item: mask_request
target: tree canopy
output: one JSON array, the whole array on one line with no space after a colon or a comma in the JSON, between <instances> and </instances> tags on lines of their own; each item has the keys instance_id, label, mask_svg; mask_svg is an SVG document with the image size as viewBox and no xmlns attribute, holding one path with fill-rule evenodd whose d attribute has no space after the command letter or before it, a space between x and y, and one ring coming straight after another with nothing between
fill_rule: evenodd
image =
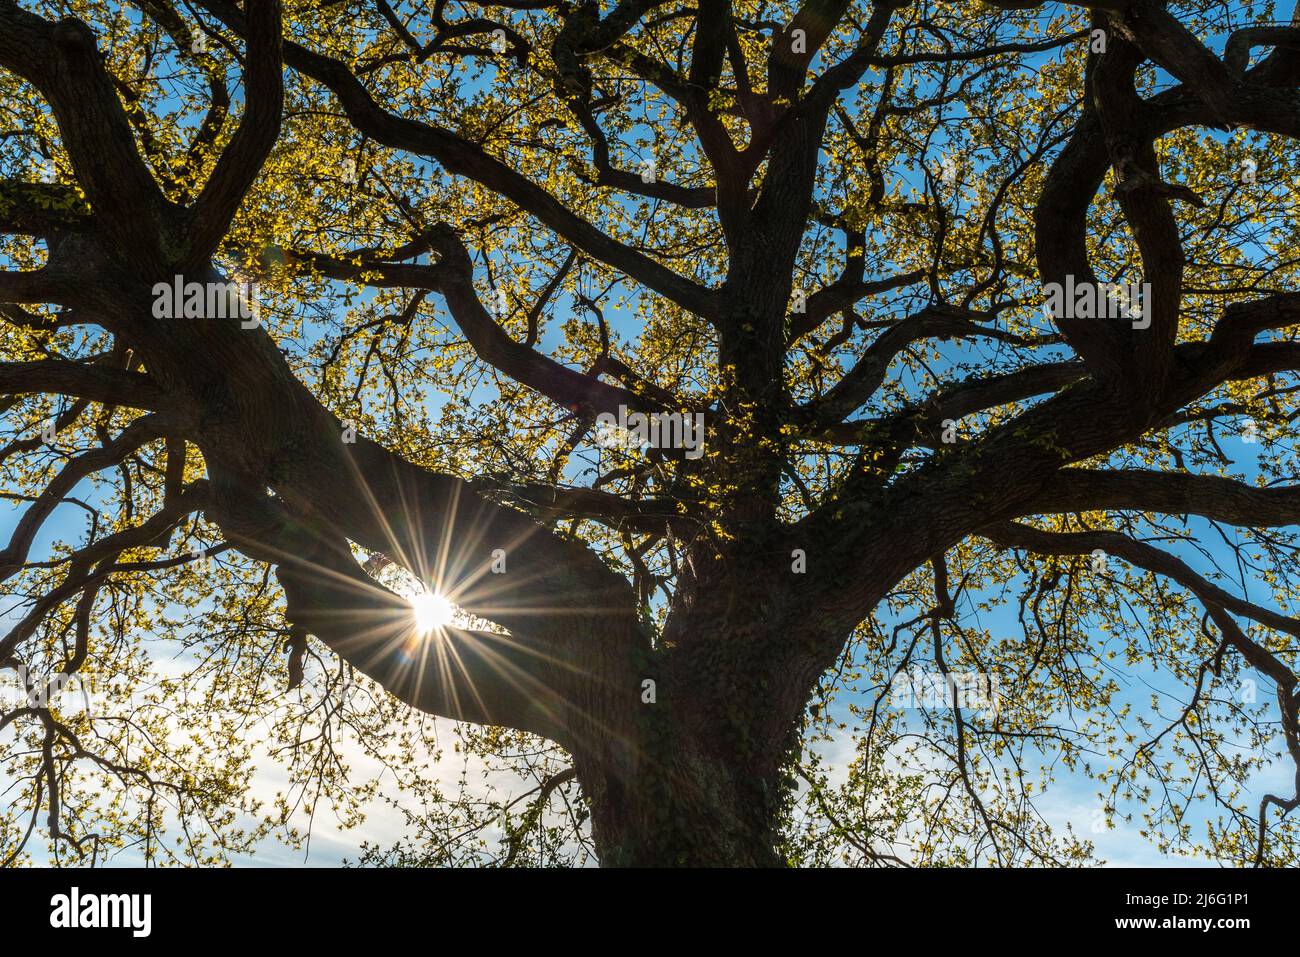
<instances>
[{"instance_id":1,"label":"tree canopy","mask_svg":"<svg viewBox=\"0 0 1300 957\"><path fill-rule=\"evenodd\" d=\"M1300 685L1297 678L1300 482L1290 428L1299 411L1300 14L1260 2L939 3L932 0L618 0L0 0L0 492L14 506L0 539L0 664L24 686L0 703L0 861L98 863L126 853L157 864L225 862L275 838L301 847L318 813L355 826L381 793L409 827L403 840L362 846L363 862L462 864L1083 864L1097 860L1092 831L1125 822L1163 851L1243 865L1300 865ZM1059 777L1091 782L1096 812L1062 822L1041 808ZM974 675L979 700L951 693ZM259 773L284 783L261 799Z\"/></svg>"}]
</instances>

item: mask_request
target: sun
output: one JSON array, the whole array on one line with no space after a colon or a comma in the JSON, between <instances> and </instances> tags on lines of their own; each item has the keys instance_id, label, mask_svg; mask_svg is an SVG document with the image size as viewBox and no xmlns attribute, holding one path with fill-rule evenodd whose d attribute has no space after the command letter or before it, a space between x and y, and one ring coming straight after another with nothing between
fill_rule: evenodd
<instances>
[{"instance_id":1,"label":"sun","mask_svg":"<svg viewBox=\"0 0 1300 957\"><path fill-rule=\"evenodd\" d=\"M424 591L408 599L412 609L416 631L422 635L426 635L451 624L455 611L455 606L445 597L435 592Z\"/></svg>"}]
</instances>

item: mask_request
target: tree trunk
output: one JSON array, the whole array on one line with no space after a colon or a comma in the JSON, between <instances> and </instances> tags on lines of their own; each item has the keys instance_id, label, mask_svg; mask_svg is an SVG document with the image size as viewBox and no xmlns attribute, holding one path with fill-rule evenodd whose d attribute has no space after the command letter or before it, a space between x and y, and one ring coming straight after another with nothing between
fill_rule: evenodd
<instances>
[{"instance_id":1,"label":"tree trunk","mask_svg":"<svg viewBox=\"0 0 1300 957\"><path fill-rule=\"evenodd\" d=\"M779 824L793 784L788 772L800 746L799 724L817 673L800 648L799 631L780 611L758 602L721 602L732 610L727 619L713 616L720 604L712 600L700 605L676 643L653 653L641 672L655 680L653 700L646 694L644 681L633 712L608 722L631 730L607 736L598 755L574 750L577 772L593 808L592 831L603 866L652 866L761 867L782 866ZM711 596L751 594L735 587L715 590Z\"/></svg>"},{"instance_id":2,"label":"tree trunk","mask_svg":"<svg viewBox=\"0 0 1300 957\"><path fill-rule=\"evenodd\" d=\"M704 743L675 735L663 740L663 746L631 762L614 760L594 769L579 762L579 775L592 806L592 832L602 867L775 867L785 865L777 850L777 789L729 764Z\"/></svg>"}]
</instances>

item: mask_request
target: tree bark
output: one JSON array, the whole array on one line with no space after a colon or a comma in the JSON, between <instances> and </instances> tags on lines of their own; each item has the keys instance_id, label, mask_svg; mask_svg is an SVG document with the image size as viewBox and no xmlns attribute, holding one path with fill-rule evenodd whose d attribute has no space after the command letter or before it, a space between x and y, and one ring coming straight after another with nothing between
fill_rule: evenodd
<instances>
[{"instance_id":1,"label":"tree bark","mask_svg":"<svg viewBox=\"0 0 1300 957\"><path fill-rule=\"evenodd\" d=\"M749 776L745 768L734 766L706 740L665 728L629 777L610 766L588 769L578 762L579 777L592 806L592 834L602 866L625 867L777 867L785 865L777 850L777 817L764 783Z\"/></svg>"}]
</instances>

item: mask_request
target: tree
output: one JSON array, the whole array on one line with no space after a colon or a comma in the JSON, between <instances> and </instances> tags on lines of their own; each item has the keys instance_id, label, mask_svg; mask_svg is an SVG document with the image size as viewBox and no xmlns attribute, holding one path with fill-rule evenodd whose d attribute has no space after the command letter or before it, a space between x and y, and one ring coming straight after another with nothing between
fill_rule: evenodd
<instances>
[{"instance_id":1,"label":"tree","mask_svg":"<svg viewBox=\"0 0 1300 957\"><path fill-rule=\"evenodd\" d=\"M0 335L6 496L23 507L0 559L12 603L0 657L34 692L0 716L10 804L0 827L8 861L22 860L39 819L57 859L91 860L130 846L152 861L221 859L326 801L354 811L374 790L349 771L341 734L406 778L424 843L370 851L369 860L485 860L485 827L500 820L504 864L593 852L603 864L1086 862L1091 843L1047 827L1032 803L1058 764L1101 780L1104 817L1141 811L1162 848L1240 863L1295 864L1294 792L1251 797L1260 769L1300 764L1295 463L1287 432L1296 412L1296 145L1300 132L1300 29L1260 3L920 3L500 0L489 3L1 0ZM464 722L457 748L525 769L536 787L513 800L449 798L419 780L430 715ZM944 695L910 728L889 701L918 669L950 687L968 673L996 682L996 708ZM130 703L77 712L34 693L72 674L125 687ZM250 772L269 753L287 762L295 785L269 810L250 798ZM1155 670L1185 692L1171 713L1167 684L1145 712L1119 681ZM830 736L853 741L847 778L831 777L815 745ZM86 528L41 546L42 526L81 507ZM424 587L455 603L458 623L425 621ZM157 672L175 644L187 650L184 674ZM1208 798L1212 815L1194 833L1187 806Z\"/></svg>"}]
</instances>

